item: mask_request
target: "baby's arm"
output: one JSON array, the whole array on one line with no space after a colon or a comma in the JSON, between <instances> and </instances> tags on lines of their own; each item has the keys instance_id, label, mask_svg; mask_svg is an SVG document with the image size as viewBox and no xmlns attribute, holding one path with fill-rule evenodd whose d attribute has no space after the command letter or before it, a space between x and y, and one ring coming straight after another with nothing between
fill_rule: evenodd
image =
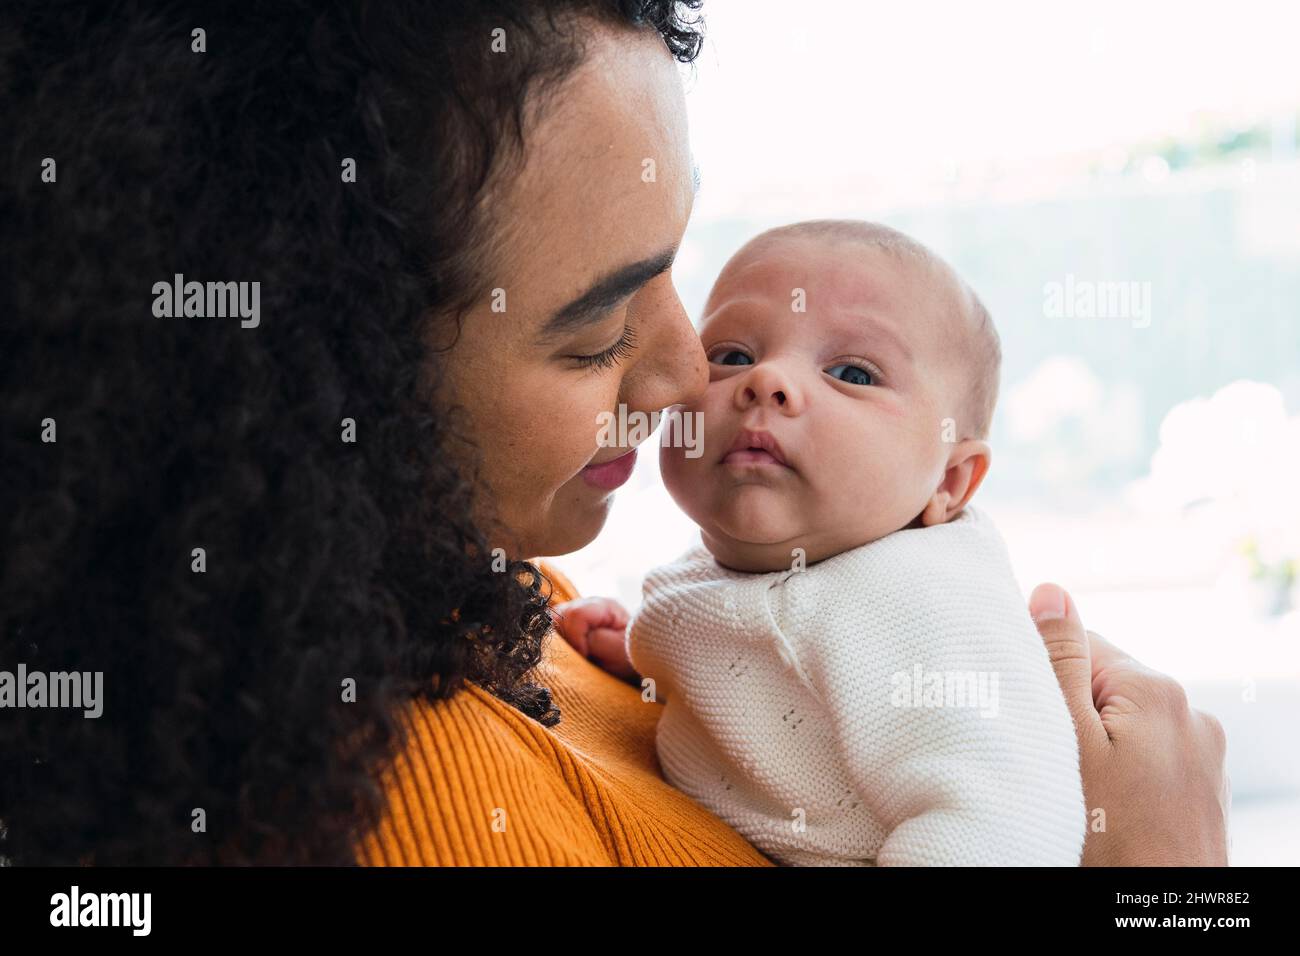
<instances>
[{"instance_id":1,"label":"baby's arm","mask_svg":"<svg viewBox=\"0 0 1300 956\"><path fill-rule=\"evenodd\" d=\"M888 834L876 858L881 865L1078 865L1083 845L1085 815L1073 725L1044 649L1028 616L1008 567L997 553L970 554L971 535L944 535L928 528L902 547L876 549L871 566L854 569L864 582L862 600L855 600L842 581L793 578L779 590L794 593L802 612L782 617L802 618L805 632L794 641L808 681L827 707L841 759L857 793Z\"/></svg>"},{"instance_id":2,"label":"baby's arm","mask_svg":"<svg viewBox=\"0 0 1300 956\"><path fill-rule=\"evenodd\" d=\"M625 680L634 679L637 675L629 659L626 646L626 632L629 614L616 600L600 597L587 597L558 605L553 608L556 615L556 628L562 637L580 653L611 674Z\"/></svg>"}]
</instances>

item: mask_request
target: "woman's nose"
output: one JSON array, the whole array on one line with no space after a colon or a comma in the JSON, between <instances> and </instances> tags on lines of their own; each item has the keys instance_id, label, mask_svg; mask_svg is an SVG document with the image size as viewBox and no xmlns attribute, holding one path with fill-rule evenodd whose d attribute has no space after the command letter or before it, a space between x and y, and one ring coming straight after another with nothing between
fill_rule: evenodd
<instances>
[{"instance_id":1,"label":"woman's nose","mask_svg":"<svg viewBox=\"0 0 1300 956\"><path fill-rule=\"evenodd\" d=\"M637 343L642 350L640 360L624 381L627 405L645 409L662 409L672 405L693 403L703 396L709 382L708 363L700 339L670 282L654 300L645 304L654 308L655 314L644 313L642 324L648 334Z\"/></svg>"}]
</instances>

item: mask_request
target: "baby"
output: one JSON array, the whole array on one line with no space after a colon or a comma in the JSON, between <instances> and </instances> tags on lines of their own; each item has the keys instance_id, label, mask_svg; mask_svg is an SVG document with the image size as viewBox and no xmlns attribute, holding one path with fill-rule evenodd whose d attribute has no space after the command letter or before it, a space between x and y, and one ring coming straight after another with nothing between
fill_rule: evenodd
<instances>
[{"instance_id":1,"label":"baby","mask_svg":"<svg viewBox=\"0 0 1300 956\"><path fill-rule=\"evenodd\" d=\"M703 455L689 456L666 441L660 452L663 477L673 499L700 526L702 545L646 576L642 606L623 640L624 612L599 599L562 607L564 637L616 673L635 674L665 707L657 728L657 750L666 779L722 818L775 861L796 865L1078 865L1083 847L1085 816L1074 728L1044 647L1027 612L997 529L969 504L990 467L988 435L997 393L1001 347L990 317L973 292L927 248L886 226L826 219L773 229L750 241L727 263L711 291L699 331L710 363L710 384L698 403L682 411L702 413Z\"/></svg>"}]
</instances>

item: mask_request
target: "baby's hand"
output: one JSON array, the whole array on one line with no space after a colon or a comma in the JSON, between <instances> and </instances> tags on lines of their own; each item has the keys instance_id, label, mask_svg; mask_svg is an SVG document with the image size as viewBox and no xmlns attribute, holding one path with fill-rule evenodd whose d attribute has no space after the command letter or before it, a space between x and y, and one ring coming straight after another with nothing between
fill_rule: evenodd
<instances>
[{"instance_id":1,"label":"baby's hand","mask_svg":"<svg viewBox=\"0 0 1300 956\"><path fill-rule=\"evenodd\" d=\"M628 658L625 643L625 634L629 619L628 612L617 602L610 598L588 597L561 604L553 608L558 617L557 628L562 637L580 653L616 677L629 681L637 676Z\"/></svg>"}]
</instances>

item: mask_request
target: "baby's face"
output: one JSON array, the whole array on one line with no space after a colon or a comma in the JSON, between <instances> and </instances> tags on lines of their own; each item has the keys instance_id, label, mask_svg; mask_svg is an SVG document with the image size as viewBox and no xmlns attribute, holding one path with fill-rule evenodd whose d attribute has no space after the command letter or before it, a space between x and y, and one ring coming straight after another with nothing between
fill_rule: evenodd
<instances>
[{"instance_id":1,"label":"baby's face","mask_svg":"<svg viewBox=\"0 0 1300 956\"><path fill-rule=\"evenodd\" d=\"M791 567L793 549L802 548L809 563L873 541L916 521L943 480L950 446L944 439L944 419L957 413L950 407L964 380L953 316L965 308L963 293L949 273L866 244L801 236L762 241L730 262L711 292L699 331L710 363L710 383L702 400L683 410L702 413L703 453L690 459L682 448L662 447L661 464L665 483L679 506L700 526L705 544L723 565L746 571L768 571ZM806 311L795 311L801 289Z\"/></svg>"}]
</instances>

